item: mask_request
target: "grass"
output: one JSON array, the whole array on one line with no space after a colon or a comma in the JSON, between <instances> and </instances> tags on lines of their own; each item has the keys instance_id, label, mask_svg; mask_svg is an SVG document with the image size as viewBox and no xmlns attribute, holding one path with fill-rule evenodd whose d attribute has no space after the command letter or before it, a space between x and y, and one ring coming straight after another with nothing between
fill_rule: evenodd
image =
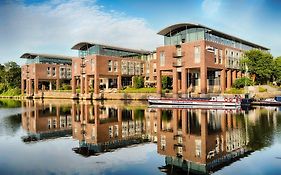
<instances>
[{"instance_id":1,"label":"grass","mask_svg":"<svg viewBox=\"0 0 281 175\"><path fill-rule=\"evenodd\" d=\"M267 92L267 89L261 86L259 86L258 89L259 92Z\"/></svg>"},{"instance_id":2,"label":"grass","mask_svg":"<svg viewBox=\"0 0 281 175\"><path fill-rule=\"evenodd\" d=\"M137 88L139 89L135 88L131 88L129 87L125 89L120 91L122 93L156 93L156 88Z\"/></svg>"},{"instance_id":3,"label":"grass","mask_svg":"<svg viewBox=\"0 0 281 175\"><path fill-rule=\"evenodd\" d=\"M228 90L224 93L229 94L244 94L244 89L240 89L232 88Z\"/></svg>"},{"instance_id":4,"label":"grass","mask_svg":"<svg viewBox=\"0 0 281 175\"><path fill-rule=\"evenodd\" d=\"M11 88L4 92L0 94L2 96L17 96L21 95L21 89L20 89L16 87L17 88Z\"/></svg>"}]
</instances>

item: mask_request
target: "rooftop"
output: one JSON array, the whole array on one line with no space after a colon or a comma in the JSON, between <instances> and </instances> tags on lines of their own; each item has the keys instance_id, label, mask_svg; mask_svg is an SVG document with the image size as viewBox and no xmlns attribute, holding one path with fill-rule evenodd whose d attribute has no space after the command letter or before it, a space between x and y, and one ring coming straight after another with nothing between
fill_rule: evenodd
<instances>
[{"instance_id":1,"label":"rooftop","mask_svg":"<svg viewBox=\"0 0 281 175\"><path fill-rule=\"evenodd\" d=\"M186 29L195 28L203 28L207 29L208 33L221 37L225 37L224 38L233 40L239 42L243 43L256 48L260 48L266 50L270 50L270 49L260 45L250 42L234 36L227 34L211 28L205 26L200 24L188 23L179 23L167 27L158 32L159 35L167 36L167 35L176 31L181 31Z\"/></svg>"},{"instance_id":2,"label":"rooftop","mask_svg":"<svg viewBox=\"0 0 281 175\"><path fill-rule=\"evenodd\" d=\"M52 59L61 59L72 60L73 57L60 55L49 54L45 54L31 53L25 53L19 58L30 59L35 59L37 56L40 57Z\"/></svg>"},{"instance_id":3,"label":"rooftop","mask_svg":"<svg viewBox=\"0 0 281 175\"><path fill-rule=\"evenodd\" d=\"M113 46L101 44L99 44L91 42L80 42L76 44L70 49L79 50L87 50L91 47L97 45L101 47L103 48L101 49L113 50L120 51L131 52L139 54L149 54L152 52L150 51L142 50L138 50L126 48L124 48Z\"/></svg>"}]
</instances>

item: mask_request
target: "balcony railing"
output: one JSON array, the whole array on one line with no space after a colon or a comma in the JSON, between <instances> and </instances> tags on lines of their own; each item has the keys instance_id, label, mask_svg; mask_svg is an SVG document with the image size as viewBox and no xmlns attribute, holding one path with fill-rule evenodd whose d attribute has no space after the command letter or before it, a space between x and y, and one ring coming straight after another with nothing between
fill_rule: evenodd
<instances>
[{"instance_id":1,"label":"balcony railing","mask_svg":"<svg viewBox=\"0 0 281 175\"><path fill-rule=\"evenodd\" d=\"M180 61L182 62L173 62L172 66L173 64L173 67L182 67L184 64L184 62Z\"/></svg>"},{"instance_id":2,"label":"balcony railing","mask_svg":"<svg viewBox=\"0 0 281 175\"><path fill-rule=\"evenodd\" d=\"M174 58L179 58L185 56L185 52L174 52L173 55Z\"/></svg>"}]
</instances>

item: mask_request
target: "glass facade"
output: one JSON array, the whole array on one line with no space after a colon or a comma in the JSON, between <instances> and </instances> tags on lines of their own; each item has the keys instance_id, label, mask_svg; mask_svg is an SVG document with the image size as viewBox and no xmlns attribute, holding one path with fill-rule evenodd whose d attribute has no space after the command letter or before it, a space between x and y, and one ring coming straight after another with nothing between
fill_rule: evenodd
<instances>
[{"instance_id":1,"label":"glass facade","mask_svg":"<svg viewBox=\"0 0 281 175\"><path fill-rule=\"evenodd\" d=\"M56 63L54 64L67 64L71 65L72 61L71 59L57 58L47 58L39 56L38 56L33 59L26 59L26 64L42 63L52 64Z\"/></svg>"},{"instance_id":2,"label":"glass facade","mask_svg":"<svg viewBox=\"0 0 281 175\"><path fill-rule=\"evenodd\" d=\"M182 43L195 42L193 41L205 40L228 46L242 50L250 50L255 48L251 46L240 42L233 39L228 39L225 37L221 37L213 34L209 32L211 31L205 28L201 28L195 27L196 28L191 28L187 29L181 28L174 31L172 31L164 36L164 45L178 45Z\"/></svg>"}]
</instances>

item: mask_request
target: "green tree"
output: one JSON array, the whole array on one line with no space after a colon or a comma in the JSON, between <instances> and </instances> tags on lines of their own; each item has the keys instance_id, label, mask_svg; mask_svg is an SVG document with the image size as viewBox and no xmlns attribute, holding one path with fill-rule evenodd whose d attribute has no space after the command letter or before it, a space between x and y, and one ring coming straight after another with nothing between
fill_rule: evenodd
<instances>
[{"instance_id":1,"label":"green tree","mask_svg":"<svg viewBox=\"0 0 281 175\"><path fill-rule=\"evenodd\" d=\"M255 74L256 75L256 79L255 81L262 84L266 83L270 80L272 80L273 68L273 57L270 53L255 49L253 49L245 52L243 60L240 62L242 63L241 66L242 70L245 70L246 66L244 65L247 65L249 73L251 74Z\"/></svg>"},{"instance_id":2,"label":"green tree","mask_svg":"<svg viewBox=\"0 0 281 175\"><path fill-rule=\"evenodd\" d=\"M273 62L273 76L275 81L279 84L281 83L281 57L278 57L274 59Z\"/></svg>"},{"instance_id":3,"label":"green tree","mask_svg":"<svg viewBox=\"0 0 281 175\"><path fill-rule=\"evenodd\" d=\"M134 88L138 89L139 88L143 88L144 86L144 78L141 76L134 76L133 78L133 82Z\"/></svg>"},{"instance_id":4,"label":"green tree","mask_svg":"<svg viewBox=\"0 0 281 175\"><path fill-rule=\"evenodd\" d=\"M171 89L172 85L172 78L171 78L167 76L162 76L162 88L165 89Z\"/></svg>"},{"instance_id":5,"label":"green tree","mask_svg":"<svg viewBox=\"0 0 281 175\"><path fill-rule=\"evenodd\" d=\"M238 88L236 89L243 88L246 84L246 86L250 86L254 84L254 83L250 78L246 77L241 77L243 78L236 79L233 85L233 87Z\"/></svg>"},{"instance_id":6,"label":"green tree","mask_svg":"<svg viewBox=\"0 0 281 175\"><path fill-rule=\"evenodd\" d=\"M4 64L4 69L5 71L4 76L4 80L5 84L6 84L10 87L14 88L16 87L20 88L21 86L21 70L20 66L16 63L12 61L9 62Z\"/></svg>"}]
</instances>

